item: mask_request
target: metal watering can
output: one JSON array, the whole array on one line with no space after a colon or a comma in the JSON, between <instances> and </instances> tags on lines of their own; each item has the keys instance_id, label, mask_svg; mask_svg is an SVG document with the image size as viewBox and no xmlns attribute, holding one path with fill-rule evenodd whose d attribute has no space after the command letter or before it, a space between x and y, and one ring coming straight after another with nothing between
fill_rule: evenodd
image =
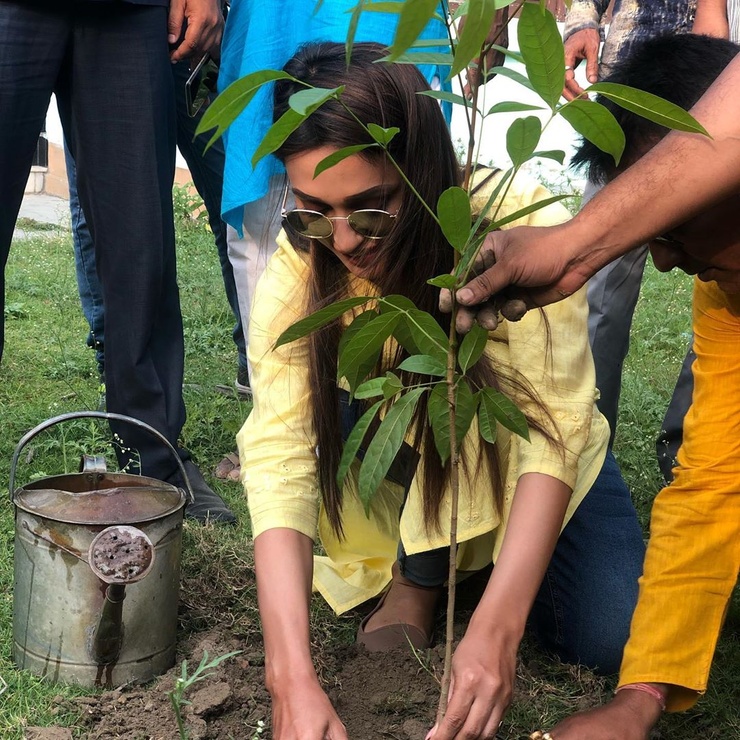
<instances>
[{"instance_id":1,"label":"metal watering can","mask_svg":"<svg viewBox=\"0 0 740 740\"><path fill-rule=\"evenodd\" d=\"M175 662L177 618L183 516L187 498L183 490L156 479L123 473L107 473L104 458L84 456L81 473L48 477L14 489L16 468L21 451L37 434L61 422L79 418L111 419L130 423L153 434L171 450L189 490L190 485L179 455L165 437L144 422L119 414L100 412L73 412L49 419L28 432L19 442L12 458L9 488L15 511L13 658L18 667L55 681L66 681L88 686L111 686L146 681L168 670Z\"/></svg>"}]
</instances>

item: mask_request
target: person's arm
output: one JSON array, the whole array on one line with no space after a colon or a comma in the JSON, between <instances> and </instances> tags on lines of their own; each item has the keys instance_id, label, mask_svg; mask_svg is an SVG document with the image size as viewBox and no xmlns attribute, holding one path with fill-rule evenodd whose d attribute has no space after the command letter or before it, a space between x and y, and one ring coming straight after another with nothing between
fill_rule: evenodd
<instances>
[{"instance_id":1,"label":"person's arm","mask_svg":"<svg viewBox=\"0 0 740 740\"><path fill-rule=\"evenodd\" d=\"M319 506L314 438L309 411L308 344L305 339L274 349L276 339L285 328L302 316L309 269L299 254L279 237L279 246L257 285L250 322L248 346L254 402L252 411L237 436L240 454L241 476L248 499L253 533L258 596L266 650L266 683L273 700L273 737L277 740L346 740L345 730L319 683L310 658L309 605L313 567L312 544L316 537Z\"/></svg>"},{"instance_id":2,"label":"person's arm","mask_svg":"<svg viewBox=\"0 0 740 740\"><path fill-rule=\"evenodd\" d=\"M168 43L177 47L169 54L173 63L194 56L199 56L218 46L220 42L224 24L219 0L171 0L169 8L168 23Z\"/></svg>"},{"instance_id":3,"label":"person's arm","mask_svg":"<svg viewBox=\"0 0 740 740\"><path fill-rule=\"evenodd\" d=\"M272 736L277 740L346 740L346 731L320 685L311 659L309 627L309 607L313 566L313 542L308 536L294 530L279 528L265 531L254 540L254 551L258 598L265 648L266 685L272 699Z\"/></svg>"},{"instance_id":4,"label":"person's arm","mask_svg":"<svg viewBox=\"0 0 740 740\"><path fill-rule=\"evenodd\" d=\"M725 39L729 39L729 27L727 13L727 4L728 0L698 0L696 8L695 20L692 29L692 33L712 36Z\"/></svg>"},{"instance_id":5,"label":"person's arm","mask_svg":"<svg viewBox=\"0 0 740 740\"><path fill-rule=\"evenodd\" d=\"M603 0L574 0L567 11L563 33L565 57L565 86L562 94L568 101L582 94L583 90L575 80L575 70L582 60L586 60L586 75L589 82L594 83L598 78L598 58L601 39L600 27L602 18L609 4Z\"/></svg>"},{"instance_id":6,"label":"person's arm","mask_svg":"<svg viewBox=\"0 0 740 740\"><path fill-rule=\"evenodd\" d=\"M467 99L472 99L474 90L478 88L482 83L490 81L495 75L488 72L496 66L503 66L505 62L505 55L499 50L490 48L484 58L476 58L472 60L473 65L468 67L466 74L466 82L463 89L463 93ZM509 45L509 36L508 31L509 17L508 8L501 8L495 12L491 27L485 41L485 45L496 45L508 49ZM466 16L461 17L458 28L458 38L460 37L465 22Z\"/></svg>"},{"instance_id":7,"label":"person's arm","mask_svg":"<svg viewBox=\"0 0 740 740\"><path fill-rule=\"evenodd\" d=\"M572 489L561 481L547 475L529 473L519 477L502 548L484 594L453 657L451 690L445 719L431 736L435 740L451 740L458 737L493 737L512 699L515 678L516 656L528 616L556 544Z\"/></svg>"},{"instance_id":8,"label":"person's arm","mask_svg":"<svg viewBox=\"0 0 740 740\"><path fill-rule=\"evenodd\" d=\"M740 57L736 57L691 112L707 129L713 138L672 131L648 153L607 186L573 219L566 224L542 229L525 227L493 233L486 247L493 252L496 263L457 292L457 298L464 305L475 305L502 291L521 297L528 306L547 305L573 293L604 265L633 248L685 221L708 206L740 189L740 95Z\"/></svg>"}]
</instances>

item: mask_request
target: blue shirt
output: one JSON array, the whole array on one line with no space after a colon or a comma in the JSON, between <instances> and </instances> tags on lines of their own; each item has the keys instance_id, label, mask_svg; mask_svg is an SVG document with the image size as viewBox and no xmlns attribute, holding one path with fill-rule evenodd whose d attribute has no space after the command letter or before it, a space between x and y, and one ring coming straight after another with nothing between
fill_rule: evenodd
<instances>
[{"instance_id":1,"label":"blue shirt","mask_svg":"<svg viewBox=\"0 0 740 740\"><path fill-rule=\"evenodd\" d=\"M237 79L258 70L282 68L301 44L311 41L345 42L351 15L348 11L357 4L357 0L325 0L315 14L316 0L273 0L267 3L256 0L233 0L227 21L222 47L219 86L220 91ZM225 137L226 152L222 206L222 217L241 234L243 205L266 196L270 176L285 171L275 156L264 157L253 170L251 163L253 154L272 123L272 103L273 87L271 83L262 87L249 105L227 131ZM358 42L372 41L390 45L393 39L399 16L395 13L363 12L354 38ZM447 30L440 21L432 20L420 37L428 39L447 39ZM441 81L447 77L450 68L425 65L419 68L430 82L436 77ZM432 51L448 51L448 47L428 49ZM449 123L451 110L446 112Z\"/></svg>"}]
</instances>

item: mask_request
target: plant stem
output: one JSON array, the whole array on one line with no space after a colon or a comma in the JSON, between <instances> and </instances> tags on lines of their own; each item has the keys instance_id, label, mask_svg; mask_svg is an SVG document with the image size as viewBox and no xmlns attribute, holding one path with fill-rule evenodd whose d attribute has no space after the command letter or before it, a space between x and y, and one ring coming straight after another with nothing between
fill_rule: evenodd
<instances>
[{"instance_id":1,"label":"plant stem","mask_svg":"<svg viewBox=\"0 0 740 740\"><path fill-rule=\"evenodd\" d=\"M449 406L450 452L450 477L451 491L449 545L448 597L446 619L446 633L444 666L437 715L437 724L441 722L446 712L451 678L451 665L453 649L455 596L456 592L457 532L457 525L459 490L459 457L456 428L456 397L455 372L457 364L457 356L458 342L455 328L456 312L456 304L453 309L449 332L449 346L447 360L447 394Z\"/></svg>"},{"instance_id":2,"label":"plant stem","mask_svg":"<svg viewBox=\"0 0 740 740\"><path fill-rule=\"evenodd\" d=\"M178 728L179 735L181 740L188 740L188 735L181 716L179 697L175 698L175 691L169 693L169 697L172 704Z\"/></svg>"}]
</instances>

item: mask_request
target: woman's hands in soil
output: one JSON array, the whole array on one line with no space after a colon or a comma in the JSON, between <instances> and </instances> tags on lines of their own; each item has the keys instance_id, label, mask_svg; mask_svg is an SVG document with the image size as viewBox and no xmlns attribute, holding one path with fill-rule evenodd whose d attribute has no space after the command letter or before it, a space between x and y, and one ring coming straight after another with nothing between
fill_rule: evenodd
<instances>
[{"instance_id":1,"label":"woman's hands in soil","mask_svg":"<svg viewBox=\"0 0 740 740\"><path fill-rule=\"evenodd\" d=\"M518 637L498 635L493 639L488 635L476 633L472 624L453 655L451 685L447 710L444 719L428 736L428 740L451 740L463 738L477 738L491 740L495 737L503 717L511 702L515 677L516 657L519 641Z\"/></svg>"},{"instance_id":2,"label":"woman's hands in soil","mask_svg":"<svg viewBox=\"0 0 740 740\"><path fill-rule=\"evenodd\" d=\"M281 683L279 689L272 693L272 727L274 740L348 740L346 729L336 713L328 697L319 684L315 676L310 677L295 677Z\"/></svg>"},{"instance_id":3,"label":"woman's hands in soil","mask_svg":"<svg viewBox=\"0 0 740 740\"><path fill-rule=\"evenodd\" d=\"M611 702L601 707L576 714L560 723L550 731L552 736L558 740L648 740L650 732L660 718L660 709L654 698L642 692L631 690L619 692Z\"/></svg>"}]
</instances>

